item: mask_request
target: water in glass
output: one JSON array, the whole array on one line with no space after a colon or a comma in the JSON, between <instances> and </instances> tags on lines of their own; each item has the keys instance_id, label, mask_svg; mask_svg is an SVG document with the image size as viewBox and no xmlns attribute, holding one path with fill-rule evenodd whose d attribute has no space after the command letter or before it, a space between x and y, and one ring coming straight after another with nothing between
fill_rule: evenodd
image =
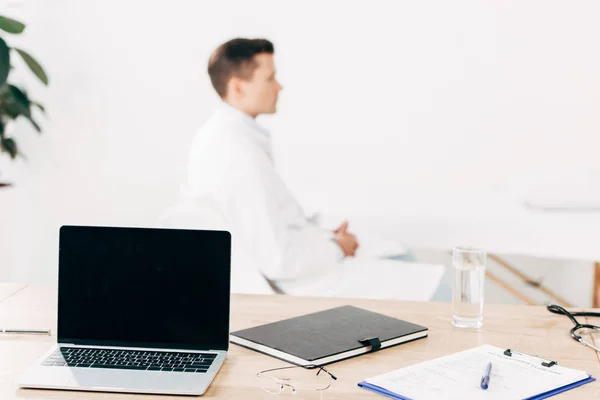
<instances>
[{"instance_id":1,"label":"water in glass","mask_svg":"<svg viewBox=\"0 0 600 400\"><path fill-rule=\"evenodd\" d=\"M485 251L470 248L455 248L453 254L453 266L454 278L452 295L453 311L452 322L455 326L463 328L478 328L482 326L483 322L484 289L485 279L486 255Z\"/></svg>"}]
</instances>

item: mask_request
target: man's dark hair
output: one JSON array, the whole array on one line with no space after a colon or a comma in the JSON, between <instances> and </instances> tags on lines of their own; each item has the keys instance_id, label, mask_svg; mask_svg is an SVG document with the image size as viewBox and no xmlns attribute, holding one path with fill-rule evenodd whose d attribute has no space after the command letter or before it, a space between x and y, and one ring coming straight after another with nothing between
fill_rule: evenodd
<instances>
[{"instance_id":1,"label":"man's dark hair","mask_svg":"<svg viewBox=\"0 0 600 400\"><path fill-rule=\"evenodd\" d=\"M227 85L230 79L235 76L244 79L250 79L257 65L254 60L254 56L261 53L274 54L274 47L272 43L265 39L255 39L235 38L223 44L216 49L210 58L208 65L208 72L213 86L222 99L227 95Z\"/></svg>"}]
</instances>

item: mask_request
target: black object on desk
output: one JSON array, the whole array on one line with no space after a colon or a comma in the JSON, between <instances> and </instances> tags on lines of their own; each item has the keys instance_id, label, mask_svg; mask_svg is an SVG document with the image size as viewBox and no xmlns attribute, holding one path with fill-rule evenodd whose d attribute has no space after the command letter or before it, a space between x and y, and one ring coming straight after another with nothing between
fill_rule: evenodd
<instances>
[{"instance_id":1,"label":"black object on desk","mask_svg":"<svg viewBox=\"0 0 600 400\"><path fill-rule=\"evenodd\" d=\"M428 333L428 328L402 320L348 305L284 320L234 332L230 336L231 342L307 368L323 365L375 351L388 347L426 337Z\"/></svg>"}]
</instances>

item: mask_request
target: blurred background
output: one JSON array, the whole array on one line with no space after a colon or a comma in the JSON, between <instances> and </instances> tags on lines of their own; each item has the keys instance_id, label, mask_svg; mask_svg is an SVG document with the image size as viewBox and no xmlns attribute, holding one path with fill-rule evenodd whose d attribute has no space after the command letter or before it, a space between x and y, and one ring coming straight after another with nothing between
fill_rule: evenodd
<instances>
[{"instance_id":1,"label":"blurred background","mask_svg":"<svg viewBox=\"0 0 600 400\"><path fill-rule=\"evenodd\" d=\"M530 203L577 201L600 205L600 53L598 49L600 3L593 1L570 2L541 0L515 1L341 1L288 3L272 0L203 2L188 0L150 1L132 0L25 0L0 2L0 14L20 20L28 26L21 35L4 35L6 41L35 55L48 74L49 86L42 85L15 57L11 79L46 107L46 115L34 110L43 133L37 134L27 120L17 120L10 130L26 159L0 154L0 181L14 184L0 190L0 281L55 282L59 227L64 224L152 226L163 210L175 200L185 176L187 152L194 133L220 104L206 73L207 58L218 44L235 37L265 37L274 42L278 78L284 86L277 115L259 118L273 135L276 163L286 182L308 212L347 215L352 230L353 216L395 218L383 231L414 248L420 261L449 263L449 245L472 244L487 247L578 306L591 305L595 260L595 230L600 218L595 212L576 212L576 216L545 217L524 209ZM489 268L538 302L548 299L492 262ZM524 301L490 280L487 301L520 303Z\"/></svg>"}]
</instances>

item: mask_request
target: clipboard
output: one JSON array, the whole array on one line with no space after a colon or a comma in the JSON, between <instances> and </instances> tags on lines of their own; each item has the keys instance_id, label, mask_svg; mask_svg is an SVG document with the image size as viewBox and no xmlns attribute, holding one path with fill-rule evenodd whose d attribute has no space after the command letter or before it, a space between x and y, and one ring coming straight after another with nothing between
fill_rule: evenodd
<instances>
[{"instance_id":1,"label":"clipboard","mask_svg":"<svg viewBox=\"0 0 600 400\"><path fill-rule=\"evenodd\" d=\"M358 386L390 398L401 400L410 400L482 398L497 400L518 398L529 400L544 399L575 388L596 380L591 375L583 371L563 367L556 361L510 349L504 349L488 345L483 345L478 347L423 362L358 382ZM493 364L489 390L482 390L479 385L484 368L489 360Z\"/></svg>"}]
</instances>

